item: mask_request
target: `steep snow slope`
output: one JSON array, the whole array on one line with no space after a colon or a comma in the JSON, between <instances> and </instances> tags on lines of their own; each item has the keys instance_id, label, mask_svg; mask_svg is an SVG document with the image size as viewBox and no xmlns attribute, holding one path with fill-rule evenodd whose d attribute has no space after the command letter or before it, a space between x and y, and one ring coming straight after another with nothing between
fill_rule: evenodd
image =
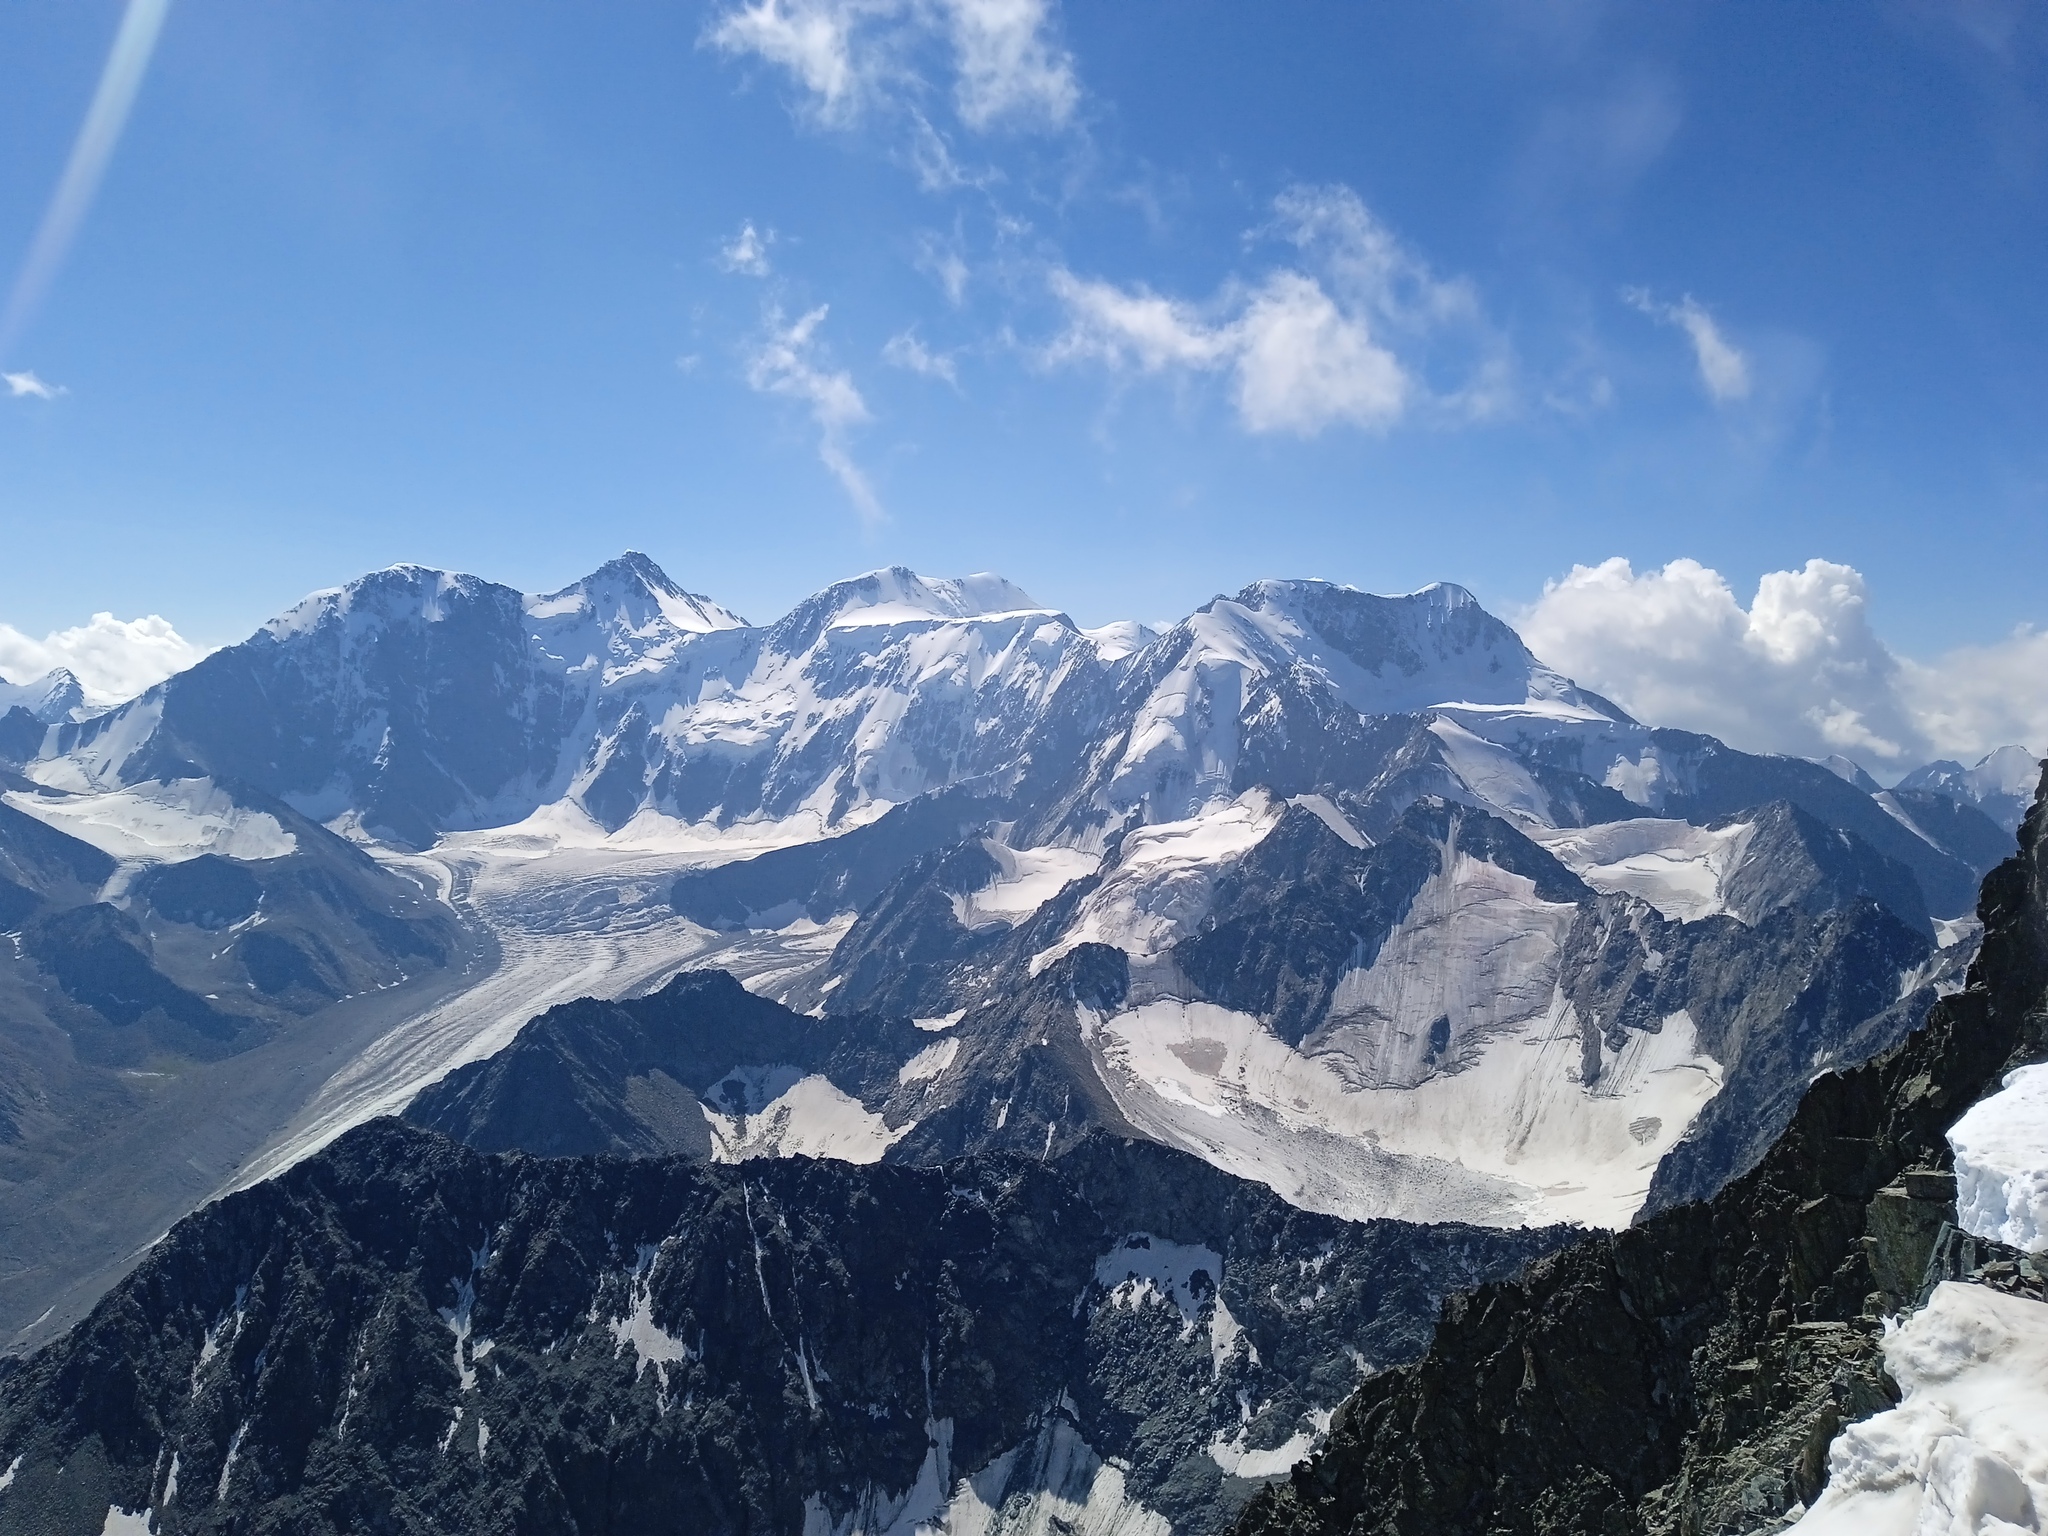
<instances>
[{"instance_id":1,"label":"steep snow slope","mask_svg":"<svg viewBox=\"0 0 2048 1536\"><path fill-rule=\"evenodd\" d=\"M0 717L17 708L24 709L41 723L50 724L81 718L88 713L83 687L68 669L59 667L24 683L11 683L0 677Z\"/></svg>"}]
</instances>

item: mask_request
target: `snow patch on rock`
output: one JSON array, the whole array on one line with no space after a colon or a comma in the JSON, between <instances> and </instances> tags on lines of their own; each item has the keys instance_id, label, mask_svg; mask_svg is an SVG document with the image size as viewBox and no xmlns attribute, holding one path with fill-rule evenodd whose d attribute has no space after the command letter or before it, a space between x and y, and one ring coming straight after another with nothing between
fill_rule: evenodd
<instances>
[{"instance_id":1,"label":"snow patch on rock","mask_svg":"<svg viewBox=\"0 0 2048 1536\"><path fill-rule=\"evenodd\" d=\"M817 1494L806 1499L803 1536L1042 1536L1050 1531L1072 1536L1173 1536L1170 1522L1129 1495L1123 1467L1097 1456L1063 1408L1048 1411L1037 1434L972 1474L956 1477L951 1465L952 1422L927 1423L928 1453L912 1488L894 1496L871 1487L845 1513L835 1514Z\"/></svg>"},{"instance_id":2,"label":"snow patch on rock","mask_svg":"<svg viewBox=\"0 0 2048 1536\"><path fill-rule=\"evenodd\" d=\"M957 1036L949 1036L920 1050L898 1069L898 1082L906 1083L936 1079L948 1069L959 1052L960 1041Z\"/></svg>"},{"instance_id":3,"label":"snow patch on rock","mask_svg":"<svg viewBox=\"0 0 2048 1536\"><path fill-rule=\"evenodd\" d=\"M607 1321L606 1326L614 1342L614 1359L630 1344L636 1354L635 1379L637 1383L649 1364L655 1366L661 1394L667 1397L669 1365L695 1358L691 1348L655 1324L652 1314L652 1276L665 1245L640 1245L628 1286L630 1309L625 1315Z\"/></svg>"},{"instance_id":4,"label":"snow patch on rock","mask_svg":"<svg viewBox=\"0 0 2048 1536\"><path fill-rule=\"evenodd\" d=\"M1202 1245L1185 1245L1144 1233L1133 1234L1096 1261L1095 1280L1107 1290L1106 1304L1134 1310L1151 1304L1172 1305L1182 1317L1181 1338L1191 1338L1206 1314L1212 1361L1212 1374L1218 1376L1235 1351L1243 1330L1222 1299L1223 1260L1214 1250Z\"/></svg>"},{"instance_id":5,"label":"snow patch on rock","mask_svg":"<svg viewBox=\"0 0 2048 1536\"><path fill-rule=\"evenodd\" d=\"M993 839L984 839L981 846L996 862L999 874L988 884L970 893L953 896L954 917L967 929L1015 925L1031 915L1069 883L1094 873L1100 862L1099 854L1059 847L1014 850Z\"/></svg>"},{"instance_id":6,"label":"snow patch on rock","mask_svg":"<svg viewBox=\"0 0 2048 1536\"><path fill-rule=\"evenodd\" d=\"M1212 1460L1227 1474L1246 1479L1270 1479L1283 1476L1312 1452L1327 1432L1334 1413L1320 1409L1311 1415L1312 1428L1299 1429L1279 1446L1262 1450L1247 1448L1245 1430L1228 1439L1218 1434L1206 1448Z\"/></svg>"},{"instance_id":7,"label":"snow patch on rock","mask_svg":"<svg viewBox=\"0 0 2048 1536\"><path fill-rule=\"evenodd\" d=\"M914 1120L894 1129L820 1073L799 1076L754 1111L729 1114L699 1103L712 1134L714 1162L735 1163L758 1157L812 1156L859 1164L875 1163L914 1126Z\"/></svg>"}]
</instances>

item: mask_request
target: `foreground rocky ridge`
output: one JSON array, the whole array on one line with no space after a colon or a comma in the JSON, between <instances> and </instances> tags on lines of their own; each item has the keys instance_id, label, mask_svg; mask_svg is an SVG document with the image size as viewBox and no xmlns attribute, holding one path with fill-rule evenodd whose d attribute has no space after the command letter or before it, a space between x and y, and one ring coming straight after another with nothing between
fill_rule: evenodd
<instances>
[{"instance_id":1,"label":"foreground rocky ridge","mask_svg":"<svg viewBox=\"0 0 2048 1536\"><path fill-rule=\"evenodd\" d=\"M90 1536L126 1513L154 1532L715 1532L875 1530L976 1514L1006 1531L1083 1513L1125 1532L1214 1531L1253 1488L1294 1461L1359 1375L1419 1353L1443 1294L1514 1270L1568 1234L1348 1223L1297 1211L1265 1192L1159 1147L1095 1137L1055 1163L991 1156L924 1170L789 1159L720 1168L674 1159L488 1157L386 1119L356 1130L316 1159L185 1220L71 1335L0 1374L0 1528L27 1536Z\"/></svg>"},{"instance_id":2,"label":"foreground rocky ridge","mask_svg":"<svg viewBox=\"0 0 2048 1536\"><path fill-rule=\"evenodd\" d=\"M1624 1233L1593 1238L1537 1262L1527 1274L1453 1301L1424 1360L1365 1383L1337 1414L1324 1450L1247 1508L1239 1533L1609 1532L1738 1533L1769 1527L1819 1492L1835 1431L1893 1400L1875 1348L1883 1313L1909 1302L1952 1190L1945 1130L2010 1068L2048 1055L2048 807L2038 796L2021 829L2021 852L1986 879L1979 906L1986 938L1965 990L1936 1004L1923 1029L1863 1067L1816 1080L1787 1130L1755 1170L1709 1201L1669 1210Z\"/></svg>"}]
</instances>

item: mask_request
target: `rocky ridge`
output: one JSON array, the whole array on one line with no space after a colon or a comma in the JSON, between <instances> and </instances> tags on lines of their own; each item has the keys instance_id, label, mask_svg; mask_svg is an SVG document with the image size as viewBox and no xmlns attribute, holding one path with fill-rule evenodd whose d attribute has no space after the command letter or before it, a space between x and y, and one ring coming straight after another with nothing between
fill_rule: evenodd
<instances>
[{"instance_id":1,"label":"rocky ridge","mask_svg":"<svg viewBox=\"0 0 2048 1536\"><path fill-rule=\"evenodd\" d=\"M188 1217L70 1336L0 1373L0 1526L24 1536L94 1536L123 1516L156 1533L873 1531L944 1518L1022 1530L1082 1515L1126 1532L1210 1531L1310 1443L1327 1410L1363 1374L1416 1354L1445 1291L1512 1271L1565 1234L1341 1222L1309 1214L1164 1148L1097 1137L1052 1164L999 1155L910 1170L795 1158L720 1168L677 1159L488 1157L387 1119L363 1127L286 1175Z\"/></svg>"}]
</instances>

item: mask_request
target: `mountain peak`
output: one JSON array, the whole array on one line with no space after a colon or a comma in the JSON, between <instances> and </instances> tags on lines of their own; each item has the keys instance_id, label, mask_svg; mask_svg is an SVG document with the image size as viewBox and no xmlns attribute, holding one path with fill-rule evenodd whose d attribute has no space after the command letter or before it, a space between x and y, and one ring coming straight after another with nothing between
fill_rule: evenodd
<instances>
[{"instance_id":1,"label":"mountain peak","mask_svg":"<svg viewBox=\"0 0 2048 1536\"><path fill-rule=\"evenodd\" d=\"M601 618L623 614L630 630L641 631L657 620L685 633L706 633L718 630L750 627L746 620L704 595L685 591L647 554L629 549L582 579L556 591L525 598L528 615L539 620L595 611Z\"/></svg>"},{"instance_id":2,"label":"mountain peak","mask_svg":"<svg viewBox=\"0 0 2048 1536\"><path fill-rule=\"evenodd\" d=\"M837 629L982 618L1017 612L1049 612L1027 592L997 574L984 572L956 578L926 577L903 565L870 571L826 587L793 610L776 628L792 637Z\"/></svg>"},{"instance_id":3,"label":"mountain peak","mask_svg":"<svg viewBox=\"0 0 2048 1536\"><path fill-rule=\"evenodd\" d=\"M46 725L72 718L85 704L84 690L75 675L67 668L57 667L28 682L15 684L0 676L0 716L17 707L24 708Z\"/></svg>"}]
</instances>

